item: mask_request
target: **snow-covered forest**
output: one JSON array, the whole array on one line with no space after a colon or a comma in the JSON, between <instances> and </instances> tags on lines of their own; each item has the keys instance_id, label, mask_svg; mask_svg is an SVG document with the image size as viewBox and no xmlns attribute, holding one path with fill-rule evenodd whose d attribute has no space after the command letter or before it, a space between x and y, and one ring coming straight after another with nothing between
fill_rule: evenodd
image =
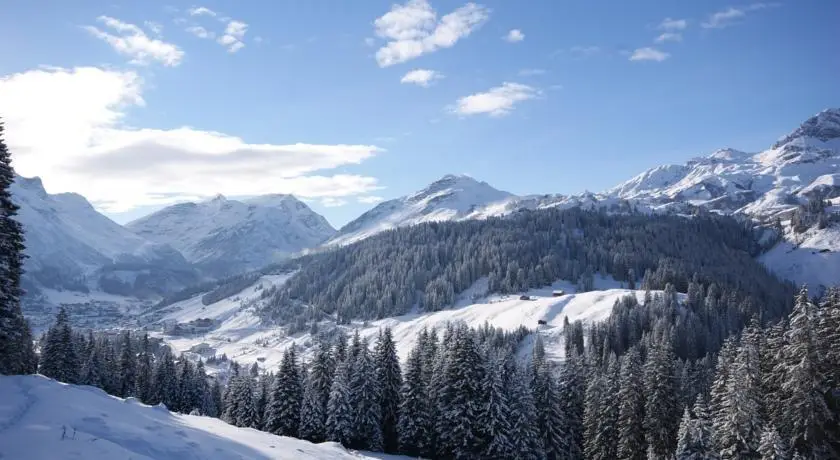
<instances>
[{"instance_id":1,"label":"snow-covered forest","mask_svg":"<svg viewBox=\"0 0 840 460\"><path fill-rule=\"evenodd\" d=\"M165 404L170 410L219 417L231 424L316 442L333 441L354 449L436 458L665 459L755 458L768 459L832 459L840 455L839 399L840 361L840 290L832 289L819 299L810 299L804 287L796 297L791 314L770 322L754 316L742 331L726 338L719 350L705 333L686 335L706 313L719 310L715 299L700 291L679 305L670 286L641 305L632 297L618 301L608 322L593 328L574 322L565 327L567 358L561 363L547 361L538 335L531 355L522 360L517 350L530 331L509 333L487 326L475 329L460 325L422 332L404 364L399 362L390 330L383 329L374 343L344 335L322 340L312 360L299 360L294 347L287 350L280 368L266 371L221 359L229 372L207 376L204 363L173 356L169 348L126 332L112 337L73 332L63 311L44 339L38 372L65 382L97 386L116 396L135 397L147 404Z\"/></svg>"}]
</instances>

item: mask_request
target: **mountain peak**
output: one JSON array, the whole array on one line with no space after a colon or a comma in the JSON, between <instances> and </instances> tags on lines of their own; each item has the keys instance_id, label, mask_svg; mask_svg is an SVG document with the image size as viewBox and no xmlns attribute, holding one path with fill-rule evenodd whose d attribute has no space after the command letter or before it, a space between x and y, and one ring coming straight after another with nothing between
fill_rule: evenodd
<instances>
[{"instance_id":1,"label":"mountain peak","mask_svg":"<svg viewBox=\"0 0 840 460\"><path fill-rule=\"evenodd\" d=\"M774 150L794 140L801 138L813 138L823 142L840 138L840 109L836 108L830 108L822 111L806 120L796 129L789 134L783 137L773 145Z\"/></svg>"}]
</instances>

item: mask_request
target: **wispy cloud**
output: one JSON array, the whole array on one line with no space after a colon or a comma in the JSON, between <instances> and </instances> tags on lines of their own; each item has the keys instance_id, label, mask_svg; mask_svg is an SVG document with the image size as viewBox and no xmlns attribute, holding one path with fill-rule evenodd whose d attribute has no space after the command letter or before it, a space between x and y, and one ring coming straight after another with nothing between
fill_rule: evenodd
<instances>
[{"instance_id":1,"label":"wispy cloud","mask_svg":"<svg viewBox=\"0 0 840 460\"><path fill-rule=\"evenodd\" d=\"M144 21L144 24L148 30L149 30L155 35L159 37L162 35L163 29L163 25L157 22L151 21Z\"/></svg>"},{"instance_id":2,"label":"wispy cloud","mask_svg":"<svg viewBox=\"0 0 840 460\"><path fill-rule=\"evenodd\" d=\"M551 56L564 55L568 55L579 58L591 57L599 54L603 51L601 47L594 45L576 45L569 48L559 49L553 52Z\"/></svg>"},{"instance_id":3,"label":"wispy cloud","mask_svg":"<svg viewBox=\"0 0 840 460\"><path fill-rule=\"evenodd\" d=\"M661 62L669 58L670 54L656 49L651 47L645 47L634 50L628 60L635 61L650 61Z\"/></svg>"},{"instance_id":4,"label":"wispy cloud","mask_svg":"<svg viewBox=\"0 0 840 460\"><path fill-rule=\"evenodd\" d=\"M670 17L666 18L659 24L658 29L668 31L678 31L685 30L688 25L688 21L684 19L674 19Z\"/></svg>"},{"instance_id":5,"label":"wispy cloud","mask_svg":"<svg viewBox=\"0 0 840 460\"><path fill-rule=\"evenodd\" d=\"M415 84L422 87L429 87L436 80L444 78L444 76L439 72L427 69L415 69L407 73L401 78L400 83Z\"/></svg>"},{"instance_id":6,"label":"wispy cloud","mask_svg":"<svg viewBox=\"0 0 840 460\"><path fill-rule=\"evenodd\" d=\"M474 94L460 98L451 109L452 112L464 116L483 114L487 114L491 116L503 116L511 112L515 105L520 102L535 98L541 93L538 90L530 86L518 83L504 82L501 86L495 87L486 92Z\"/></svg>"},{"instance_id":7,"label":"wispy cloud","mask_svg":"<svg viewBox=\"0 0 840 460\"><path fill-rule=\"evenodd\" d=\"M754 3L741 7L731 7L714 13L705 21L700 25L704 28L725 28L736 24L746 17L749 13L779 5L775 3Z\"/></svg>"},{"instance_id":8,"label":"wispy cloud","mask_svg":"<svg viewBox=\"0 0 840 460\"><path fill-rule=\"evenodd\" d=\"M383 198L379 196L375 196L371 195L369 196L362 196L357 199L358 202L364 204L375 204L380 202L383 201Z\"/></svg>"},{"instance_id":9,"label":"wispy cloud","mask_svg":"<svg viewBox=\"0 0 840 460\"><path fill-rule=\"evenodd\" d=\"M83 28L95 37L104 41L120 54L130 57L133 64L145 65L152 61L157 61L166 66L177 66L183 58L184 52L177 46L149 36L138 26L107 16L101 16L96 19L106 27L113 30L116 34L109 33L94 26L87 26Z\"/></svg>"},{"instance_id":10,"label":"wispy cloud","mask_svg":"<svg viewBox=\"0 0 840 460\"><path fill-rule=\"evenodd\" d=\"M534 76L543 75L546 73L546 70L538 68L525 68L527 69L523 69L519 70L518 75L526 77L530 76Z\"/></svg>"},{"instance_id":11,"label":"wispy cloud","mask_svg":"<svg viewBox=\"0 0 840 460\"><path fill-rule=\"evenodd\" d=\"M525 37L524 33L518 29L512 29L502 38L509 43L514 43L524 41Z\"/></svg>"},{"instance_id":12,"label":"wispy cloud","mask_svg":"<svg viewBox=\"0 0 840 460\"><path fill-rule=\"evenodd\" d=\"M247 32L248 24L237 20L231 20L227 25L225 29L224 34L217 39L218 43L227 48L229 52L234 53L236 52L245 46L243 41L245 33Z\"/></svg>"},{"instance_id":13,"label":"wispy cloud","mask_svg":"<svg viewBox=\"0 0 840 460\"><path fill-rule=\"evenodd\" d=\"M670 32L664 32L655 38L654 43L663 43L671 41L672 42L677 42L682 41L682 36L680 33Z\"/></svg>"},{"instance_id":14,"label":"wispy cloud","mask_svg":"<svg viewBox=\"0 0 840 460\"><path fill-rule=\"evenodd\" d=\"M346 205L347 201L345 199L334 197L326 197L321 200L321 205L328 207L340 207Z\"/></svg>"},{"instance_id":15,"label":"wispy cloud","mask_svg":"<svg viewBox=\"0 0 840 460\"><path fill-rule=\"evenodd\" d=\"M374 177L346 174L332 174L331 170L343 165L358 164L383 151L374 145L300 143L278 144L249 142L234 135L188 127L176 127L167 129L127 127L122 124L128 110L139 110L144 106L142 78L135 72L82 67L71 69L54 68L33 70L0 78L0 101L7 129L6 143L17 153L15 168L24 176L38 175L50 184L51 191L81 193L103 210L117 212L147 205L165 205L180 201L185 197L211 196L217 193L238 196L272 193L292 193L306 199L331 198L349 200L370 195L380 188Z\"/></svg>"},{"instance_id":16,"label":"wispy cloud","mask_svg":"<svg viewBox=\"0 0 840 460\"><path fill-rule=\"evenodd\" d=\"M391 10L374 21L376 35L387 40L386 44L376 52L376 61L381 68L408 61L440 49L452 47L461 39L466 37L488 19L490 11L486 7L473 3L469 3L438 19L437 13L426 0L409 0L405 4L392 6Z\"/></svg>"},{"instance_id":17,"label":"wispy cloud","mask_svg":"<svg viewBox=\"0 0 840 460\"><path fill-rule=\"evenodd\" d=\"M192 34L197 37L204 39L210 39L215 38L215 33L204 28L203 26L194 25L187 28L186 31Z\"/></svg>"},{"instance_id":18,"label":"wispy cloud","mask_svg":"<svg viewBox=\"0 0 840 460\"><path fill-rule=\"evenodd\" d=\"M204 15L213 17L218 16L216 12L208 8L204 7L194 7L187 10L190 16L200 16Z\"/></svg>"}]
</instances>

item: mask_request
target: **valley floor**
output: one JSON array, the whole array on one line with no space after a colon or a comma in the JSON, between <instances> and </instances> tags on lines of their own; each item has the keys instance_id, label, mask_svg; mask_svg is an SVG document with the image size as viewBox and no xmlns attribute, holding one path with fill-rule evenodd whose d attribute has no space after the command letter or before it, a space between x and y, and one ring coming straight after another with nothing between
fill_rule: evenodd
<instances>
[{"instance_id":1,"label":"valley floor","mask_svg":"<svg viewBox=\"0 0 840 460\"><path fill-rule=\"evenodd\" d=\"M162 406L147 406L131 398L123 399L111 396L94 387L69 385L39 376L0 376L0 460L52 460L75 459L93 460L148 459L160 460L217 459L318 459L399 458L382 454L352 452L335 443L312 444L306 441L273 435L252 429L234 427L214 418L171 413Z\"/></svg>"}]
</instances>

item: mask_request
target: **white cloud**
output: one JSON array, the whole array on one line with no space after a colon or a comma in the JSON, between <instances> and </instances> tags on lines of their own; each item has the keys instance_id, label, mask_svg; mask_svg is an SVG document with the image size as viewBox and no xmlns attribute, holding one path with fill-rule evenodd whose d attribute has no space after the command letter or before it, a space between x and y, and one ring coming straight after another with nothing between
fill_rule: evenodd
<instances>
[{"instance_id":1,"label":"white cloud","mask_svg":"<svg viewBox=\"0 0 840 460\"><path fill-rule=\"evenodd\" d=\"M543 75L547 72L543 69L535 68L529 68L527 69L521 69L518 73L519 76L525 76L523 77L534 76Z\"/></svg>"},{"instance_id":2,"label":"white cloud","mask_svg":"<svg viewBox=\"0 0 840 460\"><path fill-rule=\"evenodd\" d=\"M452 47L461 39L466 37L488 19L489 11L486 7L473 3L468 3L437 20L437 13L426 0L410 0L402 5L393 5L390 11L374 21L376 35L387 40L387 44L376 52L376 61L381 68L411 60L439 49Z\"/></svg>"},{"instance_id":3,"label":"white cloud","mask_svg":"<svg viewBox=\"0 0 840 460\"><path fill-rule=\"evenodd\" d=\"M205 7L194 7L187 10L191 16L199 16L204 15L214 17L218 14L216 12Z\"/></svg>"},{"instance_id":4,"label":"white cloud","mask_svg":"<svg viewBox=\"0 0 840 460\"><path fill-rule=\"evenodd\" d=\"M754 3L740 8L730 7L724 10L716 12L709 17L707 21L700 25L704 28L723 28L737 24L739 20L745 18L748 13L759 10L775 6L778 5L774 3Z\"/></svg>"},{"instance_id":5,"label":"white cloud","mask_svg":"<svg viewBox=\"0 0 840 460\"><path fill-rule=\"evenodd\" d=\"M423 69L415 69L407 73L401 78L400 82L403 83L415 84L424 87L428 87L436 80L444 78L444 76L439 72L433 70Z\"/></svg>"},{"instance_id":6,"label":"white cloud","mask_svg":"<svg viewBox=\"0 0 840 460\"><path fill-rule=\"evenodd\" d=\"M144 25L154 34L159 37L162 35L163 27L163 25L157 22L151 21L144 21Z\"/></svg>"},{"instance_id":7,"label":"white cloud","mask_svg":"<svg viewBox=\"0 0 840 460\"><path fill-rule=\"evenodd\" d=\"M71 69L53 68L28 71L0 78L0 106L3 110L7 141L17 171L24 176L40 175L51 192L75 192L83 194L102 210L109 212L125 211L139 206L171 204L187 197L211 196L217 193L234 196L274 193L293 193L304 198L335 198L365 196L379 188L375 178L348 174L325 175L318 173L344 165L361 163L382 150L372 145L328 145L304 143L282 144L254 144L228 134L185 127L170 129L143 129L124 126L123 121L128 110L137 109L145 105L142 96L143 82L135 72L108 70L92 67Z\"/></svg>"},{"instance_id":8,"label":"white cloud","mask_svg":"<svg viewBox=\"0 0 840 460\"><path fill-rule=\"evenodd\" d=\"M452 110L455 113L465 116L481 114L488 114L492 116L502 116L508 114L514 107L519 102L535 98L539 95L539 91L530 86L518 83L504 82L501 86L493 88L486 92L478 93L460 98Z\"/></svg>"},{"instance_id":9,"label":"white cloud","mask_svg":"<svg viewBox=\"0 0 840 460\"><path fill-rule=\"evenodd\" d=\"M669 17L663 20L658 27L659 29L669 31L678 31L686 29L688 24L688 21L684 19L673 19Z\"/></svg>"},{"instance_id":10,"label":"white cloud","mask_svg":"<svg viewBox=\"0 0 840 460\"><path fill-rule=\"evenodd\" d=\"M591 45L586 46L576 45L568 49L568 52L576 56L583 57L590 57L599 54L602 50L599 46ZM560 50L555 53L560 54L565 52L565 50Z\"/></svg>"},{"instance_id":11,"label":"white cloud","mask_svg":"<svg viewBox=\"0 0 840 460\"><path fill-rule=\"evenodd\" d=\"M330 197L326 197L321 200L321 205L328 207L338 207L343 206L347 204L346 200L340 198Z\"/></svg>"},{"instance_id":12,"label":"white cloud","mask_svg":"<svg viewBox=\"0 0 840 460\"><path fill-rule=\"evenodd\" d=\"M518 29L511 29L503 38L504 40L511 43L521 42L525 39L525 35Z\"/></svg>"},{"instance_id":13,"label":"white cloud","mask_svg":"<svg viewBox=\"0 0 840 460\"><path fill-rule=\"evenodd\" d=\"M376 41L374 38L370 37L366 37L364 40L364 44L369 47L373 47L375 45Z\"/></svg>"},{"instance_id":14,"label":"white cloud","mask_svg":"<svg viewBox=\"0 0 840 460\"><path fill-rule=\"evenodd\" d=\"M200 38L205 39L210 39L215 38L215 33L206 29L201 26L194 25L187 28L186 31Z\"/></svg>"},{"instance_id":15,"label":"white cloud","mask_svg":"<svg viewBox=\"0 0 840 460\"><path fill-rule=\"evenodd\" d=\"M670 32L664 32L655 38L655 43L662 43L670 41L674 41L677 42L682 41L682 36L680 33Z\"/></svg>"},{"instance_id":16,"label":"white cloud","mask_svg":"<svg viewBox=\"0 0 840 460\"><path fill-rule=\"evenodd\" d=\"M628 60L635 61L650 61L661 62L669 58L670 54L656 49L651 47L646 47L635 49Z\"/></svg>"},{"instance_id":17,"label":"white cloud","mask_svg":"<svg viewBox=\"0 0 840 460\"><path fill-rule=\"evenodd\" d=\"M380 202L384 200L382 197L378 196L369 195L367 196L362 196L357 199L358 202L362 204L375 204Z\"/></svg>"},{"instance_id":18,"label":"white cloud","mask_svg":"<svg viewBox=\"0 0 840 460\"><path fill-rule=\"evenodd\" d=\"M229 52L234 53L245 46L243 41L245 33L247 32L248 24L237 20L230 20L226 26L224 34L217 39L218 43L227 48Z\"/></svg>"},{"instance_id":19,"label":"white cloud","mask_svg":"<svg viewBox=\"0 0 840 460\"><path fill-rule=\"evenodd\" d=\"M184 53L178 46L150 37L138 26L123 22L117 19L105 16L101 16L96 19L108 28L112 29L120 35L111 34L93 26L84 26L86 30L94 36L108 43L116 52L131 57L131 63L144 65L153 60L158 61L167 66L177 66L182 60Z\"/></svg>"}]
</instances>

